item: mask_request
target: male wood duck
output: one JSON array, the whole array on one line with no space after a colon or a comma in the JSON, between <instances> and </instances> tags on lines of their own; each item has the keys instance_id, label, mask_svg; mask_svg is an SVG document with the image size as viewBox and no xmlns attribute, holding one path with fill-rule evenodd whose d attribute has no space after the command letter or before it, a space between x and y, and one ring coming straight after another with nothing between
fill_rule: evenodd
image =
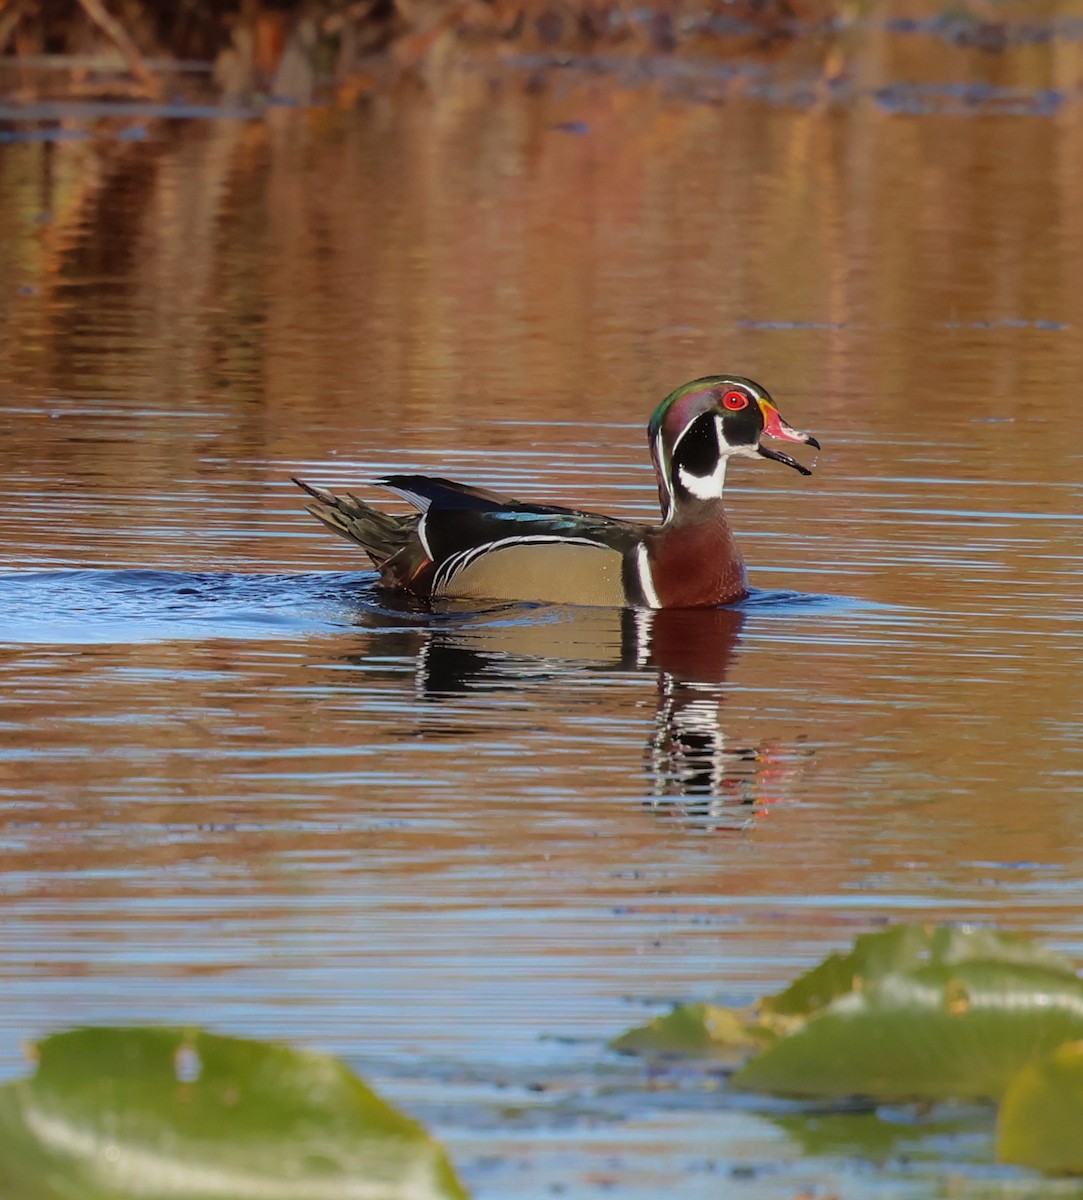
<instances>
[{"instance_id":1,"label":"male wood duck","mask_svg":"<svg viewBox=\"0 0 1083 1200\"><path fill-rule=\"evenodd\" d=\"M307 509L332 530L362 546L379 572L382 587L422 598L457 598L654 608L700 608L732 603L748 595L747 573L721 502L728 461L733 457L770 458L809 476L811 471L786 454L761 444L762 436L819 447L818 440L787 425L764 388L745 377L717 375L693 380L668 395L649 419L648 434L662 509L661 524L640 524L559 506L524 503L496 492L440 478L417 475L392 475L376 482L408 500L418 511L405 517L384 513L348 493L338 496L295 479L314 501Z\"/></svg>"}]
</instances>

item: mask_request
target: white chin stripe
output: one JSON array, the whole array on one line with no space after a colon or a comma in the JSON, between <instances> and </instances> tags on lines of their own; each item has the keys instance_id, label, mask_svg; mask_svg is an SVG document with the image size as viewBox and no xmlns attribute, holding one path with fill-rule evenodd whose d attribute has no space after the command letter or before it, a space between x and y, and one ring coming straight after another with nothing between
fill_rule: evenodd
<instances>
[{"instance_id":1,"label":"white chin stripe","mask_svg":"<svg viewBox=\"0 0 1083 1200\"><path fill-rule=\"evenodd\" d=\"M684 489L697 499L704 500L721 499L725 481L727 457L721 455L713 472L706 476L700 476L689 473L683 468L678 469L678 479Z\"/></svg>"},{"instance_id":2,"label":"white chin stripe","mask_svg":"<svg viewBox=\"0 0 1083 1200\"><path fill-rule=\"evenodd\" d=\"M654 459L658 466L658 473L665 491L665 496L663 520L668 520L673 510L673 503L674 499L672 485L665 466L664 451L661 430L655 437L653 452Z\"/></svg>"}]
</instances>

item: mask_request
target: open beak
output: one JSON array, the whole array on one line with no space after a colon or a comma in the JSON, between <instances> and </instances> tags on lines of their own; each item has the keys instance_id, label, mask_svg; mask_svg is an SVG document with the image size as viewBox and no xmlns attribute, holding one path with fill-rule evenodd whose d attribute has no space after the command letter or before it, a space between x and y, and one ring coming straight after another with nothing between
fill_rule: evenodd
<instances>
[{"instance_id":1,"label":"open beak","mask_svg":"<svg viewBox=\"0 0 1083 1200\"><path fill-rule=\"evenodd\" d=\"M816 438L811 435L795 430L784 421L775 407L765 400L758 400L764 419L764 435L785 441L808 444L819 451L820 445ZM807 468L785 453L768 448L760 444L756 451L762 456L782 463L793 468L803 475L811 475L811 469Z\"/></svg>"}]
</instances>

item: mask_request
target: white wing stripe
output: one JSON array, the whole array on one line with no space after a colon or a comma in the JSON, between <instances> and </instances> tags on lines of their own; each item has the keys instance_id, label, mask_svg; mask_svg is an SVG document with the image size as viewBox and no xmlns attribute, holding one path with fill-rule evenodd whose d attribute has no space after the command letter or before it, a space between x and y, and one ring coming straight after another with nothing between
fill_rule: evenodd
<instances>
[{"instance_id":1,"label":"white wing stripe","mask_svg":"<svg viewBox=\"0 0 1083 1200\"><path fill-rule=\"evenodd\" d=\"M431 499L407 488L395 486L387 483L380 483L379 486L399 496L423 513L427 513L432 503Z\"/></svg>"},{"instance_id":2,"label":"white wing stripe","mask_svg":"<svg viewBox=\"0 0 1083 1200\"><path fill-rule=\"evenodd\" d=\"M432 551L427 536L426 526L428 514L427 508L422 513L416 531L419 539L429 559L433 559Z\"/></svg>"}]
</instances>

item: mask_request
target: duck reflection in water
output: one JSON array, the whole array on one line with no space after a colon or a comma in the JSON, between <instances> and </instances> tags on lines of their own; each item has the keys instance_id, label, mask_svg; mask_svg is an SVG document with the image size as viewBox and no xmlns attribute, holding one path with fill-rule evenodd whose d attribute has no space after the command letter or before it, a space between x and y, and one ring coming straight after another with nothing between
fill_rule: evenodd
<instances>
[{"instance_id":1,"label":"duck reflection in water","mask_svg":"<svg viewBox=\"0 0 1083 1200\"><path fill-rule=\"evenodd\" d=\"M809 758L800 743L787 747L776 742L731 741L724 730L725 687L747 615L739 608L666 610L507 606L480 612L446 610L421 617L411 629L402 629L402 613L367 609L356 618L377 636L380 654L402 654L411 645L416 658L416 685L419 695L436 703L466 694L524 688L544 680L563 679L586 672L651 674L656 678L655 725L645 751L648 805L657 813L703 829L739 829L768 811L769 803L788 794ZM368 656L350 656L363 663Z\"/></svg>"},{"instance_id":2,"label":"duck reflection in water","mask_svg":"<svg viewBox=\"0 0 1083 1200\"><path fill-rule=\"evenodd\" d=\"M723 687L734 657L744 619L741 610L719 609L711 610L674 610L651 614L634 614L643 620L649 651L648 662L657 670L657 705L655 728L647 749L654 808L704 827L730 827L746 818L748 808L766 797L762 785L769 774L767 753L759 745L731 744L722 725L725 698Z\"/></svg>"}]
</instances>

